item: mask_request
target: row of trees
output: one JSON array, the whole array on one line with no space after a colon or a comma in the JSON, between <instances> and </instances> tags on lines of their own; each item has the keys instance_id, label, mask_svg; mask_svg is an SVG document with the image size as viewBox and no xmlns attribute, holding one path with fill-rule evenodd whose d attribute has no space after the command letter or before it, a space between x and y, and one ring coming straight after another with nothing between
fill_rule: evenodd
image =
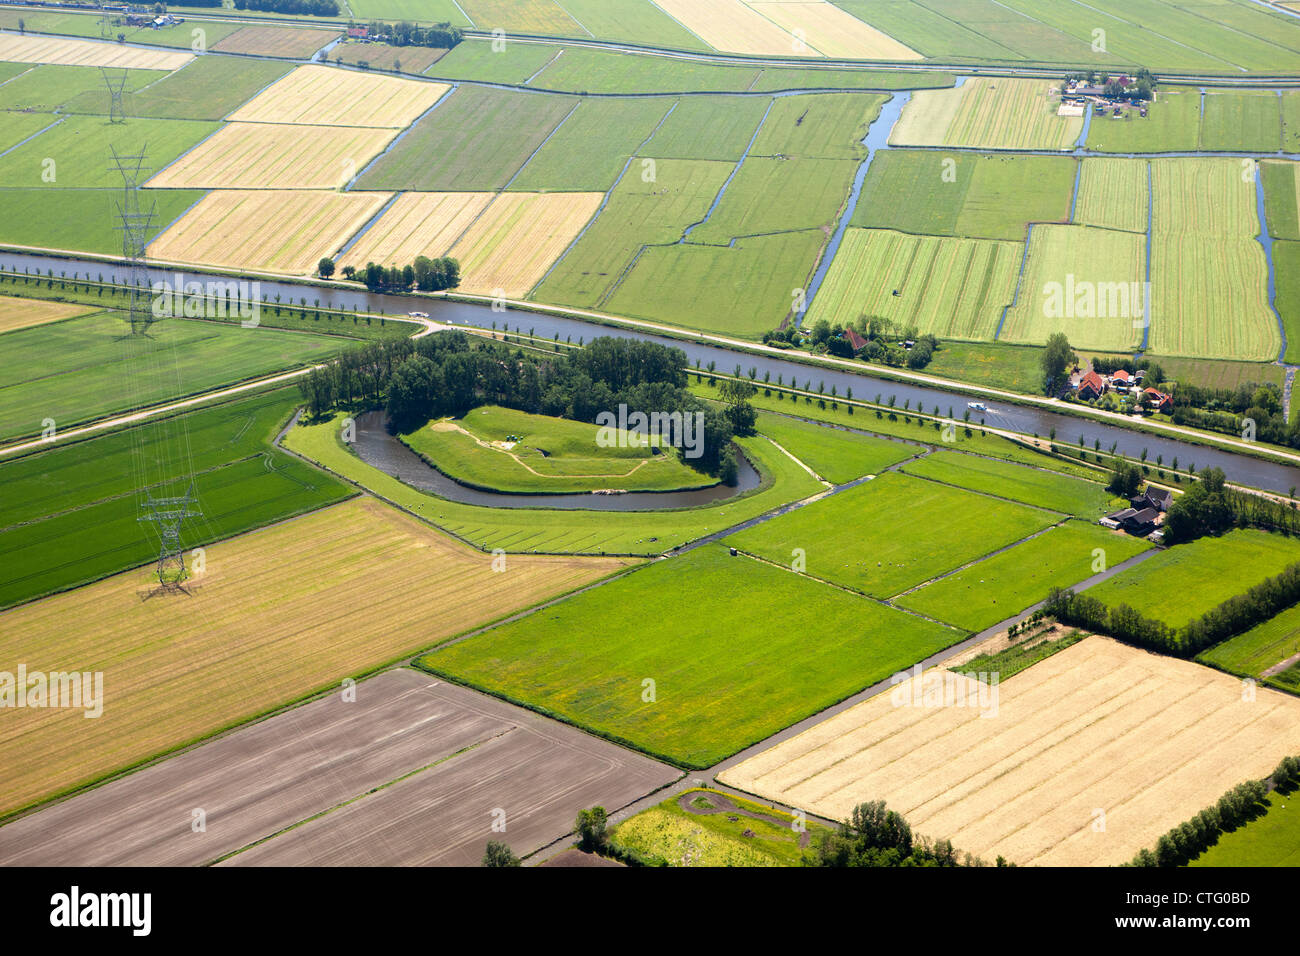
<instances>
[{"instance_id":1,"label":"row of trees","mask_svg":"<svg viewBox=\"0 0 1300 956\"><path fill-rule=\"evenodd\" d=\"M369 35L385 37L389 44L395 46L414 46L449 49L460 43L463 38L462 29L447 22L430 25L422 25L404 21L392 24L373 21L368 24Z\"/></svg>"},{"instance_id":2,"label":"row of trees","mask_svg":"<svg viewBox=\"0 0 1300 956\"><path fill-rule=\"evenodd\" d=\"M1235 435L1243 435L1251 439L1300 448L1300 417L1288 425L1283 407L1281 389L1275 384L1258 385L1248 382L1233 389L1212 389L1191 385L1181 385L1173 391L1173 419L1175 423Z\"/></svg>"},{"instance_id":3,"label":"row of trees","mask_svg":"<svg viewBox=\"0 0 1300 956\"><path fill-rule=\"evenodd\" d=\"M1180 628L1172 628L1162 622L1147 618L1126 604L1112 607L1089 595L1055 588L1050 592L1044 607L1045 613L1064 623L1091 631L1103 633L1124 641L1181 657L1190 657L1211 646L1254 627L1300 601L1300 564L1292 564L1278 574L1227 600Z\"/></svg>"},{"instance_id":4,"label":"row of trees","mask_svg":"<svg viewBox=\"0 0 1300 956\"><path fill-rule=\"evenodd\" d=\"M343 276L350 281L362 281L370 291L380 291L405 292L413 289L421 291L442 291L455 288L460 285L460 265L457 259L448 257L432 258L420 256L411 265L386 267L370 261L361 271L351 266L344 266ZM331 278L335 271L335 263L330 258L323 258L318 265L318 274L323 278Z\"/></svg>"},{"instance_id":5,"label":"row of trees","mask_svg":"<svg viewBox=\"0 0 1300 956\"><path fill-rule=\"evenodd\" d=\"M1269 789L1267 780L1252 780L1238 785L1222 796L1216 804L1203 810L1190 820L1174 828L1159 838L1154 849L1142 849L1128 865L1132 867L1174 867L1186 865L1216 843L1220 836L1256 818L1264 812ZM1282 760L1272 774L1272 786L1281 794L1290 794L1300 787L1300 757L1288 756Z\"/></svg>"},{"instance_id":6,"label":"row of trees","mask_svg":"<svg viewBox=\"0 0 1300 956\"><path fill-rule=\"evenodd\" d=\"M686 436L676 433L689 415L703 414L700 457L683 459L695 468L734 484L738 464L730 444L736 434L752 431L753 411L743 391L726 393L727 409L723 412L686 390L686 357L682 350L628 339L600 338L564 355L538 354L453 331L416 340L402 339L368 343L344 353L337 362L313 371L299 382L311 414L317 417L334 408L385 407L393 430L403 433L443 415L460 416L481 405L498 405L534 413L593 423L601 412L615 412L624 404L629 411L670 416L662 423L661 436L666 444L682 448Z\"/></svg>"},{"instance_id":7,"label":"row of trees","mask_svg":"<svg viewBox=\"0 0 1300 956\"><path fill-rule=\"evenodd\" d=\"M242 10L266 11L294 15L308 15L324 17L336 17L340 15L339 4L334 0L234 0L235 9Z\"/></svg>"}]
</instances>

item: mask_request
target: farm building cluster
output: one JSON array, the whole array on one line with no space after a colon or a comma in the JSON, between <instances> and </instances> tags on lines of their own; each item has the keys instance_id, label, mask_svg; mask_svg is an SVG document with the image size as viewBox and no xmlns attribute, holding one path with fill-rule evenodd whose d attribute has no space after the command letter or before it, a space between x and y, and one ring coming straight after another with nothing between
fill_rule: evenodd
<instances>
[{"instance_id":1,"label":"farm building cluster","mask_svg":"<svg viewBox=\"0 0 1300 956\"><path fill-rule=\"evenodd\" d=\"M1115 530L1121 530L1157 542L1162 541L1163 535L1162 526L1173 496L1169 490L1148 485L1147 488L1131 499L1129 507L1109 514L1098 520L1102 526Z\"/></svg>"},{"instance_id":2,"label":"farm building cluster","mask_svg":"<svg viewBox=\"0 0 1300 956\"><path fill-rule=\"evenodd\" d=\"M1095 115L1111 115L1115 117L1123 117L1127 111L1136 110L1142 118L1147 116L1147 105L1140 100L1135 100L1130 89L1136 82L1127 74L1107 82L1093 82L1077 79L1068 79L1063 86L1058 116L1082 116L1090 106Z\"/></svg>"},{"instance_id":3,"label":"farm building cluster","mask_svg":"<svg viewBox=\"0 0 1300 956\"><path fill-rule=\"evenodd\" d=\"M1140 404L1153 411L1169 414L1173 408L1173 396L1152 387L1144 387L1145 370L1139 369L1131 374L1122 368L1109 375L1104 375L1092 369L1085 371L1076 368L1070 379L1070 386L1075 396L1082 401L1094 401L1111 392L1134 397Z\"/></svg>"}]
</instances>

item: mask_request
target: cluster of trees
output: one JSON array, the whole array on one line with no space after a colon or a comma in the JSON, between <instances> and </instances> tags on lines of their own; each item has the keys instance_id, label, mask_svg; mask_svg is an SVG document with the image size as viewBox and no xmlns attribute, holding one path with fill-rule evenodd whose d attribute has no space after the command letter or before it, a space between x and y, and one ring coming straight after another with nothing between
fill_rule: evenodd
<instances>
[{"instance_id":1,"label":"cluster of trees","mask_svg":"<svg viewBox=\"0 0 1300 956\"><path fill-rule=\"evenodd\" d=\"M1190 657L1215 644L1251 629L1300 601L1300 564L1292 564L1278 574L1227 600L1180 628L1173 628L1144 616L1127 605L1109 607L1094 597L1055 587L1049 594L1043 611L1061 622L1091 631L1104 633L1126 642L1182 657Z\"/></svg>"},{"instance_id":2,"label":"cluster of trees","mask_svg":"<svg viewBox=\"0 0 1300 956\"><path fill-rule=\"evenodd\" d=\"M766 344L778 346L804 344L813 352L828 354L843 358L858 358L864 361L917 370L927 366L940 346L938 338L931 334L920 334L917 326L900 326L888 319L878 316L861 316L847 326L823 319L816 321L806 333L792 326L765 333L762 340ZM865 338L867 345L855 351L845 334L849 327Z\"/></svg>"},{"instance_id":3,"label":"cluster of trees","mask_svg":"<svg viewBox=\"0 0 1300 956\"><path fill-rule=\"evenodd\" d=\"M414 46L449 49L460 43L464 36L460 28L447 22L430 25L420 25L405 21L394 24L373 21L368 24L369 35L384 37L386 42L394 46Z\"/></svg>"},{"instance_id":4,"label":"cluster of trees","mask_svg":"<svg viewBox=\"0 0 1300 956\"><path fill-rule=\"evenodd\" d=\"M1184 866L1214 844L1223 832L1232 830L1258 816L1263 812L1268 789L1264 781L1249 781L1238 785L1222 796L1218 802L1159 838L1154 850L1142 849L1128 865L1134 867L1173 867Z\"/></svg>"},{"instance_id":5,"label":"cluster of trees","mask_svg":"<svg viewBox=\"0 0 1300 956\"><path fill-rule=\"evenodd\" d=\"M1236 527L1251 527L1292 535L1300 535L1300 514L1293 501L1280 500L1229 488L1221 469L1211 468L1200 472L1196 483L1171 503L1165 526L1165 540L1169 543L1185 542L1208 534L1219 534Z\"/></svg>"},{"instance_id":6,"label":"cluster of trees","mask_svg":"<svg viewBox=\"0 0 1300 956\"><path fill-rule=\"evenodd\" d=\"M1107 488L1108 492L1116 496L1130 499L1136 495L1141 487L1144 480L1142 469L1136 464L1121 462L1116 467Z\"/></svg>"},{"instance_id":7,"label":"cluster of trees","mask_svg":"<svg viewBox=\"0 0 1300 956\"><path fill-rule=\"evenodd\" d=\"M460 266L458 260L449 257L431 258L420 255L412 265L387 267L370 262L360 271L351 266L344 266L343 276L350 281L362 281L370 291L442 291L455 288L460 284ZM318 271L322 278L330 278L336 269L333 261L327 258L319 262Z\"/></svg>"},{"instance_id":8,"label":"cluster of trees","mask_svg":"<svg viewBox=\"0 0 1300 956\"><path fill-rule=\"evenodd\" d=\"M1070 345L1067 335L1058 332L1051 335L1047 341L1046 346L1040 356L1040 365L1043 376L1043 386L1047 395L1054 395L1062 391L1067 383L1071 370L1078 365L1078 356Z\"/></svg>"},{"instance_id":9,"label":"cluster of trees","mask_svg":"<svg viewBox=\"0 0 1300 956\"><path fill-rule=\"evenodd\" d=\"M899 813L887 809L883 800L856 805L849 820L834 831L823 832L804 859L805 865L827 867L953 867L982 865L967 853L962 859L949 840L932 841L922 837L915 837L907 820Z\"/></svg>"},{"instance_id":10,"label":"cluster of trees","mask_svg":"<svg viewBox=\"0 0 1300 956\"><path fill-rule=\"evenodd\" d=\"M339 4L334 0L234 0L235 10L244 10L265 11L296 15L308 15L326 17L336 17L340 15Z\"/></svg>"},{"instance_id":11,"label":"cluster of trees","mask_svg":"<svg viewBox=\"0 0 1300 956\"><path fill-rule=\"evenodd\" d=\"M1282 390L1275 384L1258 385L1248 382L1233 389L1213 389L1181 384L1173 393L1173 419L1175 423L1292 447L1300 448L1300 417L1288 426L1282 404Z\"/></svg>"},{"instance_id":12,"label":"cluster of trees","mask_svg":"<svg viewBox=\"0 0 1300 956\"><path fill-rule=\"evenodd\" d=\"M731 484L736 480L737 464L731 440L751 428L754 413L744 389L723 394L728 406L724 412L687 391L686 358L682 350L628 339L601 338L563 355L535 353L451 331L418 339L385 340L362 345L342 354L337 362L314 371L300 380L300 388L313 417L335 408L385 407L393 431L406 432L439 415L460 416L480 405L496 405L594 424L600 412L616 412L622 404L631 412L669 416L660 435L666 444L682 448L685 436L675 433L688 415L703 414L701 457L682 459L695 468Z\"/></svg>"}]
</instances>

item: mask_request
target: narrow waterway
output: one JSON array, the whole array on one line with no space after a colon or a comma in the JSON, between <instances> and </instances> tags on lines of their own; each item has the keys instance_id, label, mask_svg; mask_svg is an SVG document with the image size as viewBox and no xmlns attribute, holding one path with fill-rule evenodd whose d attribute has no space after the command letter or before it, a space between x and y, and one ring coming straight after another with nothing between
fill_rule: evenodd
<instances>
[{"instance_id":1,"label":"narrow waterway","mask_svg":"<svg viewBox=\"0 0 1300 956\"><path fill-rule=\"evenodd\" d=\"M674 339L632 329L609 327L581 320L524 311L494 312L490 306L419 297L342 290L327 286L261 281L262 300L273 305L278 294L287 303L320 301L322 306L401 316L412 310L426 311L436 321L485 329L505 329L575 343L602 336L648 340L684 350L690 366L707 369L712 362L718 371L730 373L739 365L746 374L753 367L760 386L767 375L772 383L824 385L845 396L850 388L857 400L895 399L900 410L906 405L962 419L969 402L990 401L979 393L886 381L863 371L821 369L773 356L742 353L702 342ZM1035 407L996 403L986 411L972 413L972 423L1045 437L1055 431L1061 444L1112 447L1133 458L1146 449L1152 462L1161 455L1167 463L1177 456L1182 469L1193 463L1198 467L1220 466L1232 481L1283 494L1300 483L1300 467L1280 464ZM123 282L126 271L110 264L29 254L0 253L0 263L5 269L41 273ZM201 272L151 268L152 281L183 281L205 278ZM212 276L213 281L228 281L226 277Z\"/></svg>"}]
</instances>

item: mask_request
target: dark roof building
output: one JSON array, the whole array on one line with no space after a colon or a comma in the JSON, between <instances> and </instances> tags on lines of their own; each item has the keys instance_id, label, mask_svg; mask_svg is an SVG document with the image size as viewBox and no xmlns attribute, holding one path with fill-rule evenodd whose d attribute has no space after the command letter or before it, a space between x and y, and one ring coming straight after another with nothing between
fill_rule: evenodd
<instances>
[{"instance_id":1,"label":"dark roof building","mask_svg":"<svg viewBox=\"0 0 1300 956\"><path fill-rule=\"evenodd\" d=\"M1159 512L1166 512L1172 500L1172 492L1166 489L1149 486L1143 492L1130 500L1130 504L1136 509L1152 508Z\"/></svg>"}]
</instances>

